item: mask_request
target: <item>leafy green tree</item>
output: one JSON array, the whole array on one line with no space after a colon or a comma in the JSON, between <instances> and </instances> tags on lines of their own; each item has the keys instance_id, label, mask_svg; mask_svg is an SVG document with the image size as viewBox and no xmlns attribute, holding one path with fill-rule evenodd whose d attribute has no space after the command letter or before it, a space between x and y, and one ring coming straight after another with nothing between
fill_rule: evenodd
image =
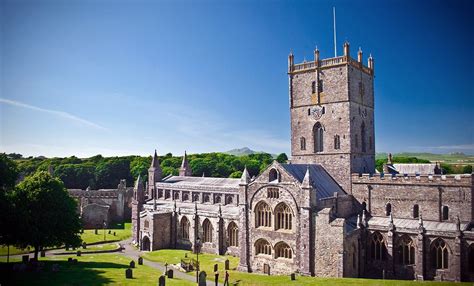
<instances>
[{"instance_id":1,"label":"leafy green tree","mask_svg":"<svg viewBox=\"0 0 474 286\"><path fill-rule=\"evenodd\" d=\"M4 153L0 153L0 189L3 190L11 189L14 186L18 176L18 171L17 164L12 160Z\"/></svg>"},{"instance_id":2,"label":"leafy green tree","mask_svg":"<svg viewBox=\"0 0 474 286\"><path fill-rule=\"evenodd\" d=\"M63 184L58 178L54 178L48 172L40 172L28 177L17 186L13 192L12 199L17 214L16 218L18 226L18 231L15 235L15 244L21 248L25 248L28 246L34 246L34 257L37 258L40 249L47 247L59 246L65 244L76 246L80 244L81 240L79 234L81 227L81 223L77 211L77 205L74 199L70 197Z\"/></svg>"},{"instance_id":3,"label":"leafy green tree","mask_svg":"<svg viewBox=\"0 0 474 286\"><path fill-rule=\"evenodd\" d=\"M116 188L119 183L121 179L126 179L128 183L134 181L130 172L130 162L128 158L124 158L114 157L102 162L97 165L96 170L96 180L98 188Z\"/></svg>"},{"instance_id":4,"label":"leafy green tree","mask_svg":"<svg viewBox=\"0 0 474 286\"><path fill-rule=\"evenodd\" d=\"M467 174L471 174L473 170L473 166L471 165L465 165L464 167L463 165L462 173Z\"/></svg>"},{"instance_id":5,"label":"leafy green tree","mask_svg":"<svg viewBox=\"0 0 474 286\"><path fill-rule=\"evenodd\" d=\"M138 178L139 174L145 183L147 181L148 173L148 168L150 167L151 161L151 157L142 157L136 156L130 163L130 171L134 181Z\"/></svg>"},{"instance_id":6,"label":"leafy green tree","mask_svg":"<svg viewBox=\"0 0 474 286\"><path fill-rule=\"evenodd\" d=\"M179 173L178 169L171 167L163 167L162 169L162 173L163 177L170 175L178 175Z\"/></svg>"},{"instance_id":7,"label":"leafy green tree","mask_svg":"<svg viewBox=\"0 0 474 286\"><path fill-rule=\"evenodd\" d=\"M286 154L284 153L282 153L278 155L276 159L276 161L278 161L280 163L286 163L288 160L288 158Z\"/></svg>"},{"instance_id":8,"label":"leafy green tree","mask_svg":"<svg viewBox=\"0 0 474 286\"><path fill-rule=\"evenodd\" d=\"M242 171L235 171L229 175L229 178L241 178L242 176Z\"/></svg>"},{"instance_id":9,"label":"leafy green tree","mask_svg":"<svg viewBox=\"0 0 474 286\"><path fill-rule=\"evenodd\" d=\"M17 164L6 155L3 152L0 156L0 245L11 245L15 243L15 239L14 235L16 232L17 223L15 222L16 212L11 200L11 194L18 176L18 171Z\"/></svg>"}]
</instances>

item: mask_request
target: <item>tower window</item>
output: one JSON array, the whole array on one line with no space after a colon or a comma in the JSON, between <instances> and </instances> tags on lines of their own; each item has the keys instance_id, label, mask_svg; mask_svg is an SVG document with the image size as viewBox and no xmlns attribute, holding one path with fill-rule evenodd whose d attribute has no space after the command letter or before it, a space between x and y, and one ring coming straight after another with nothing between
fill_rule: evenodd
<instances>
[{"instance_id":1,"label":"tower window","mask_svg":"<svg viewBox=\"0 0 474 286\"><path fill-rule=\"evenodd\" d=\"M413 208L413 218L418 218L419 216L419 205L417 204L415 204Z\"/></svg>"},{"instance_id":2,"label":"tower window","mask_svg":"<svg viewBox=\"0 0 474 286\"><path fill-rule=\"evenodd\" d=\"M320 80L318 82L318 92L321 92L319 93L323 92L323 82L324 81Z\"/></svg>"},{"instance_id":3,"label":"tower window","mask_svg":"<svg viewBox=\"0 0 474 286\"><path fill-rule=\"evenodd\" d=\"M313 130L314 147L314 151L315 153L324 151L323 150L323 128L319 122L318 122L314 125Z\"/></svg>"},{"instance_id":4,"label":"tower window","mask_svg":"<svg viewBox=\"0 0 474 286\"><path fill-rule=\"evenodd\" d=\"M306 150L306 141L305 137L301 137L300 140L300 149L302 150Z\"/></svg>"},{"instance_id":5,"label":"tower window","mask_svg":"<svg viewBox=\"0 0 474 286\"><path fill-rule=\"evenodd\" d=\"M443 206L442 209L442 220L448 220L449 218L449 210L448 206Z\"/></svg>"},{"instance_id":6,"label":"tower window","mask_svg":"<svg viewBox=\"0 0 474 286\"><path fill-rule=\"evenodd\" d=\"M387 203L386 206L386 216L389 216L392 212L392 207L390 203Z\"/></svg>"},{"instance_id":7,"label":"tower window","mask_svg":"<svg viewBox=\"0 0 474 286\"><path fill-rule=\"evenodd\" d=\"M334 149L338 150L339 148L340 150L340 137L339 135L335 135L334 138Z\"/></svg>"},{"instance_id":8,"label":"tower window","mask_svg":"<svg viewBox=\"0 0 474 286\"><path fill-rule=\"evenodd\" d=\"M312 94L316 93L316 81L312 81Z\"/></svg>"}]
</instances>

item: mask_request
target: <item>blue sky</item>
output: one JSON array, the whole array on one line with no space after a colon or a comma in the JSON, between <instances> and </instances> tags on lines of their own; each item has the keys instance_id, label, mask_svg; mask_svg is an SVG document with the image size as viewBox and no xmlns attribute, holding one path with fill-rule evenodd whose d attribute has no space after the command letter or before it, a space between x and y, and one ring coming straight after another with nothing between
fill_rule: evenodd
<instances>
[{"instance_id":1,"label":"blue sky","mask_svg":"<svg viewBox=\"0 0 474 286\"><path fill-rule=\"evenodd\" d=\"M296 62L312 58L312 52L317 44L323 58L333 57L332 6L336 6L338 47L339 54L345 40L349 41L354 55L360 45L364 52L364 62L370 52L375 57L376 135L376 152L422 151L442 153L456 151L474 153L474 128L472 122L474 107L473 69L474 5L469 1L157 1L2 1L0 5L0 151L21 153L25 155L70 156L149 154L156 148L160 154L171 153L220 151L247 146L253 149L276 153L290 151L290 133L288 100L287 55L292 49Z\"/></svg>"}]
</instances>

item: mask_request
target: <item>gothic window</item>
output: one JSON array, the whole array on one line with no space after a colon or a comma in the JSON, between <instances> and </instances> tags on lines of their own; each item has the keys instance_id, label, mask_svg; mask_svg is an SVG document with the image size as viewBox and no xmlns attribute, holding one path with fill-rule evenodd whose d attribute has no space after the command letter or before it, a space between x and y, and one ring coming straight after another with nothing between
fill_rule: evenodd
<instances>
[{"instance_id":1,"label":"gothic window","mask_svg":"<svg viewBox=\"0 0 474 286\"><path fill-rule=\"evenodd\" d=\"M280 242L276 244L274 248L275 252L275 258L281 258L292 259L292 251L288 244L284 242Z\"/></svg>"},{"instance_id":2,"label":"gothic window","mask_svg":"<svg viewBox=\"0 0 474 286\"><path fill-rule=\"evenodd\" d=\"M193 198L192 196L193 200L191 201L196 202L199 200L199 194L193 194Z\"/></svg>"},{"instance_id":3,"label":"gothic window","mask_svg":"<svg viewBox=\"0 0 474 286\"><path fill-rule=\"evenodd\" d=\"M319 93L323 92L323 80L319 80L318 85L318 92L321 92Z\"/></svg>"},{"instance_id":4,"label":"gothic window","mask_svg":"<svg viewBox=\"0 0 474 286\"><path fill-rule=\"evenodd\" d=\"M279 198L279 189L277 188L267 188L267 198L277 198L275 199Z\"/></svg>"},{"instance_id":5,"label":"gothic window","mask_svg":"<svg viewBox=\"0 0 474 286\"><path fill-rule=\"evenodd\" d=\"M172 196L170 194L170 190L165 190L165 199L168 199Z\"/></svg>"},{"instance_id":6,"label":"gothic window","mask_svg":"<svg viewBox=\"0 0 474 286\"><path fill-rule=\"evenodd\" d=\"M162 198L163 196L163 190L162 189L158 189L158 198Z\"/></svg>"},{"instance_id":7,"label":"gothic window","mask_svg":"<svg viewBox=\"0 0 474 286\"><path fill-rule=\"evenodd\" d=\"M263 239L260 239L256 241L255 246L255 251L256 255L261 254L267 255L271 255L271 246L269 242L267 240Z\"/></svg>"},{"instance_id":8,"label":"gothic window","mask_svg":"<svg viewBox=\"0 0 474 286\"><path fill-rule=\"evenodd\" d=\"M319 122L318 122L314 125L313 129L313 133L314 151L315 153L324 151L323 150L323 128Z\"/></svg>"},{"instance_id":9,"label":"gothic window","mask_svg":"<svg viewBox=\"0 0 474 286\"><path fill-rule=\"evenodd\" d=\"M392 207L390 203L387 203L386 206L386 211L385 209L386 215L387 216L389 216L392 212Z\"/></svg>"},{"instance_id":10,"label":"gothic window","mask_svg":"<svg viewBox=\"0 0 474 286\"><path fill-rule=\"evenodd\" d=\"M334 138L334 149L338 150L339 148L340 150L340 137L339 135L335 135Z\"/></svg>"},{"instance_id":11,"label":"gothic window","mask_svg":"<svg viewBox=\"0 0 474 286\"><path fill-rule=\"evenodd\" d=\"M399 260L400 264L405 265L410 265L415 264L415 248L413 240L408 237L409 236L404 236L401 240L399 247Z\"/></svg>"},{"instance_id":12,"label":"gothic window","mask_svg":"<svg viewBox=\"0 0 474 286\"><path fill-rule=\"evenodd\" d=\"M383 237L380 233L376 232L372 235L371 243L370 241L370 246L371 258L374 260L385 260L387 251L384 238Z\"/></svg>"},{"instance_id":13,"label":"gothic window","mask_svg":"<svg viewBox=\"0 0 474 286\"><path fill-rule=\"evenodd\" d=\"M316 81L312 81L312 94L316 93Z\"/></svg>"},{"instance_id":14,"label":"gothic window","mask_svg":"<svg viewBox=\"0 0 474 286\"><path fill-rule=\"evenodd\" d=\"M208 194L204 194L203 199L204 203L209 203L210 201L210 195Z\"/></svg>"},{"instance_id":15,"label":"gothic window","mask_svg":"<svg viewBox=\"0 0 474 286\"><path fill-rule=\"evenodd\" d=\"M363 122L361 126L361 142L362 152L366 152L366 136L365 123Z\"/></svg>"},{"instance_id":16,"label":"gothic window","mask_svg":"<svg viewBox=\"0 0 474 286\"><path fill-rule=\"evenodd\" d=\"M144 222L144 228L149 228L149 222L150 221L146 220Z\"/></svg>"},{"instance_id":17,"label":"gothic window","mask_svg":"<svg viewBox=\"0 0 474 286\"><path fill-rule=\"evenodd\" d=\"M449 218L449 210L448 206L443 206L442 209L442 220L448 220Z\"/></svg>"},{"instance_id":18,"label":"gothic window","mask_svg":"<svg viewBox=\"0 0 474 286\"><path fill-rule=\"evenodd\" d=\"M444 269L448 268L448 248L446 244L442 239L439 238L435 240L435 241L432 245L431 250L431 254L433 263L433 267L437 269Z\"/></svg>"},{"instance_id":19,"label":"gothic window","mask_svg":"<svg viewBox=\"0 0 474 286\"><path fill-rule=\"evenodd\" d=\"M203 223L203 242L212 242L212 238L213 228L211 222L207 219L205 219Z\"/></svg>"},{"instance_id":20,"label":"gothic window","mask_svg":"<svg viewBox=\"0 0 474 286\"><path fill-rule=\"evenodd\" d=\"M300 140L300 149L302 150L306 150L306 141L305 137L301 137Z\"/></svg>"},{"instance_id":21,"label":"gothic window","mask_svg":"<svg viewBox=\"0 0 474 286\"><path fill-rule=\"evenodd\" d=\"M276 169L271 169L269 173L269 182L277 181L278 179L278 173Z\"/></svg>"},{"instance_id":22,"label":"gothic window","mask_svg":"<svg viewBox=\"0 0 474 286\"><path fill-rule=\"evenodd\" d=\"M174 195L174 200L179 200L179 192L174 192L173 197Z\"/></svg>"},{"instance_id":23,"label":"gothic window","mask_svg":"<svg viewBox=\"0 0 474 286\"><path fill-rule=\"evenodd\" d=\"M188 201L189 199L189 194L187 193L183 193L183 201Z\"/></svg>"},{"instance_id":24,"label":"gothic window","mask_svg":"<svg viewBox=\"0 0 474 286\"><path fill-rule=\"evenodd\" d=\"M239 246L238 235L238 229L237 225L233 222L231 222L228 226L228 231L227 229L228 234L229 246Z\"/></svg>"},{"instance_id":25,"label":"gothic window","mask_svg":"<svg viewBox=\"0 0 474 286\"><path fill-rule=\"evenodd\" d=\"M179 235L181 239L189 239L189 234L190 224L189 220L185 217L184 216L181 220L180 225L180 230Z\"/></svg>"},{"instance_id":26,"label":"gothic window","mask_svg":"<svg viewBox=\"0 0 474 286\"><path fill-rule=\"evenodd\" d=\"M281 229L290 230L292 229L292 219L293 217L292 212L289 206L284 203L280 203L275 209L275 229L277 230Z\"/></svg>"},{"instance_id":27,"label":"gothic window","mask_svg":"<svg viewBox=\"0 0 474 286\"><path fill-rule=\"evenodd\" d=\"M220 195L216 195L214 199L214 203L218 204L221 203L221 196Z\"/></svg>"},{"instance_id":28,"label":"gothic window","mask_svg":"<svg viewBox=\"0 0 474 286\"><path fill-rule=\"evenodd\" d=\"M232 204L233 202L233 197L231 196L227 196L226 199L226 204Z\"/></svg>"},{"instance_id":29,"label":"gothic window","mask_svg":"<svg viewBox=\"0 0 474 286\"><path fill-rule=\"evenodd\" d=\"M255 209L255 217L256 221L255 223L256 227L271 227L271 223L272 217L271 210L268 204L263 201L258 203Z\"/></svg>"},{"instance_id":30,"label":"gothic window","mask_svg":"<svg viewBox=\"0 0 474 286\"><path fill-rule=\"evenodd\" d=\"M413 218L418 218L419 216L419 205L417 204L416 203L413 207Z\"/></svg>"}]
</instances>

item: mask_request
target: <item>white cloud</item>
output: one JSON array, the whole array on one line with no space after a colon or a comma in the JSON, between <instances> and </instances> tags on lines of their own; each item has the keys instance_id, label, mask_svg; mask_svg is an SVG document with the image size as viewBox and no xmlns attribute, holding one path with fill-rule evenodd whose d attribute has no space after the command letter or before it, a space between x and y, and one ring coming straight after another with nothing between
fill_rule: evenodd
<instances>
[{"instance_id":1,"label":"white cloud","mask_svg":"<svg viewBox=\"0 0 474 286\"><path fill-rule=\"evenodd\" d=\"M108 129L100 125L90 121L71 114L66 112L54 110L47 109L31 105L16 101L3 98L0 98L0 103L2 103L13 106L29 109L41 112L47 113L67 119L85 125L98 129L103 130L108 130Z\"/></svg>"}]
</instances>

